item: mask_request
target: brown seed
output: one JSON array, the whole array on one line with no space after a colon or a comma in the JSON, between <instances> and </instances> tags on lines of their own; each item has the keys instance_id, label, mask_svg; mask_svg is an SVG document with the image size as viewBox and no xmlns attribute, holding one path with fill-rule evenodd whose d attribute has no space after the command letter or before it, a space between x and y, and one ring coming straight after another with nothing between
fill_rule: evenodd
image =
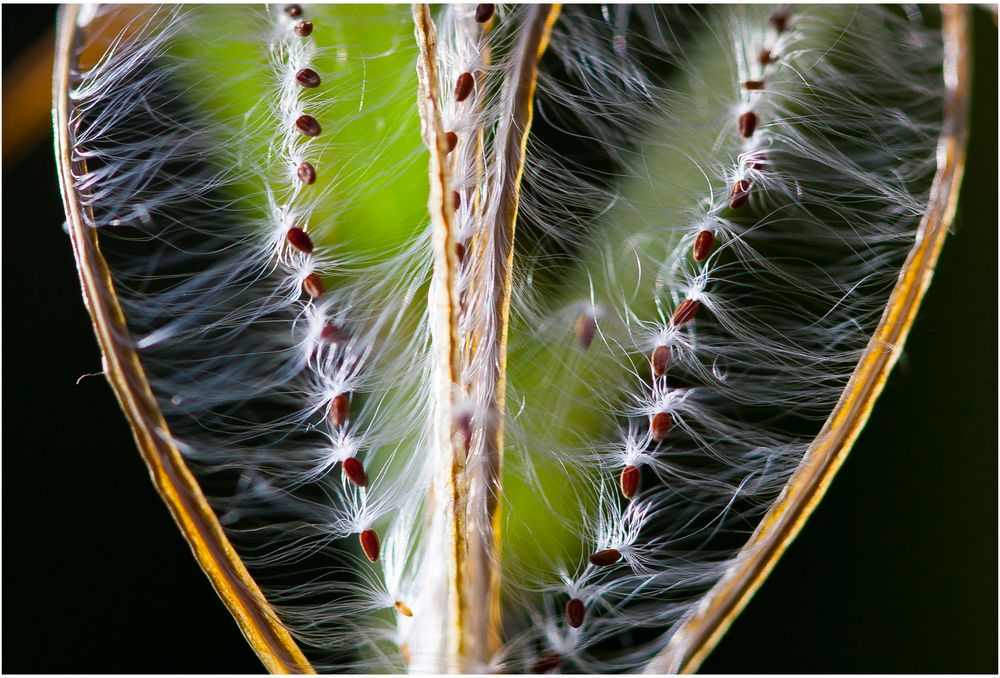
<instances>
[{"instance_id":1,"label":"brown seed","mask_svg":"<svg viewBox=\"0 0 1000 678\"><path fill-rule=\"evenodd\" d=\"M764 82L761 80L749 80L742 83L742 87L747 90L764 90Z\"/></svg>"},{"instance_id":2,"label":"brown seed","mask_svg":"<svg viewBox=\"0 0 1000 678\"><path fill-rule=\"evenodd\" d=\"M585 607L582 601L574 597L568 601L565 607L565 613L568 624L573 628L579 628L583 623L585 616Z\"/></svg>"},{"instance_id":3,"label":"brown seed","mask_svg":"<svg viewBox=\"0 0 1000 678\"><path fill-rule=\"evenodd\" d=\"M668 434L672 427L672 419L669 413L663 412L658 412L651 417L650 422L650 429L651 439L655 442L661 442Z\"/></svg>"},{"instance_id":4,"label":"brown seed","mask_svg":"<svg viewBox=\"0 0 1000 678\"><path fill-rule=\"evenodd\" d=\"M321 83L321 79L318 73L314 70L310 68L303 68L298 71L295 76L296 81L302 86L308 88L317 88Z\"/></svg>"},{"instance_id":5,"label":"brown seed","mask_svg":"<svg viewBox=\"0 0 1000 678\"><path fill-rule=\"evenodd\" d=\"M531 669L531 673L538 674L546 674L551 673L558 669L562 662L562 657L558 654L552 651L545 651L540 654L532 665Z\"/></svg>"},{"instance_id":6,"label":"brown seed","mask_svg":"<svg viewBox=\"0 0 1000 678\"><path fill-rule=\"evenodd\" d=\"M453 152L457 146L458 142L458 135L453 131L449 131L445 133L447 153Z\"/></svg>"},{"instance_id":7,"label":"brown seed","mask_svg":"<svg viewBox=\"0 0 1000 678\"><path fill-rule=\"evenodd\" d=\"M473 90L474 84L474 79L471 73L467 72L463 72L457 79L454 91L454 97L457 102L461 102L467 99Z\"/></svg>"},{"instance_id":8,"label":"brown seed","mask_svg":"<svg viewBox=\"0 0 1000 678\"><path fill-rule=\"evenodd\" d=\"M478 4L475 11L475 20L480 24L485 23L493 17L495 10L495 4Z\"/></svg>"},{"instance_id":9,"label":"brown seed","mask_svg":"<svg viewBox=\"0 0 1000 678\"><path fill-rule=\"evenodd\" d=\"M622 471L620 477L620 488L623 495L626 499L632 499L637 492L640 479L640 472L638 468L630 465L625 467Z\"/></svg>"},{"instance_id":10,"label":"brown seed","mask_svg":"<svg viewBox=\"0 0 1000 678\"><path fill-rule=\"evenodd\" d=\"M332 401L329 412L331 420L335 426L342 426L348 421L350 413L350 406L347 394L342 393L335 396Z\"/></svg>"},{"instance_id":11,"label":"brown seed","mask_svg":"<svg viewBox=\"0 0 1000 678\"><path fill-rule=\"evenodd\" d=\"M335 343L347 340L348 336L346 332L341 328L333 324L326 324L321 331L320 336L322 340L328 343Z\"/></svg>"},{"instance_id":12,"label":"brown seed","mask_svg":"<svg viewBox=\"0 0 1000 678\"><path fill-rule=\"evenodd\" d=\"M700 303L691 299L685 299L675 310L672 320L673 326L679 326L691 320L697 313L700 307Z\"/></svg>"},{"instance_id":13,"label":"brown seed","mask_svg":"<svg viewBox=\"0 0 1000 678\"><path fill-rule=\"evenodd\" d=\"M740 135L744 138L748 138L752 136L757 126L757 117L755 113L748 111L741 115L738 120L738 128Z\"/></svg>"},{"instance_id":14,"label":"brown seed","mask_svg":"<svg viewBox=\"0 0 1000 678\"><path fill-rule=\"evenodd\" d=\"M380 545L379 538L376 532L371 529L363 530L359 535L359 540L363 551L368 560L373 563L377 562L379 557Z\"/></svg>"},{"instance_id":15,"label":"brown seed","mask_svg":"<svg viewBox=\"0 0 1000 678\"><path fill-rule=\"evenodd\" d=\"M402 601L394 601L394 606L398 612L404 616L409 617L413 616L412 610Z\"/></svg>"},{"instance_id":16,"label":"brown seed","mask_svg":"<svg viewBox=\"0 0 1000 678\"><path fill-rule=\"evenodd\" d=\"M750 181L743 179L736 182L733 187L729 207L734 210L739 209L745 205L749 199L751 186Z\"/></svg>"},{"instance_id":17,"label":"brown seed","mask_svg":"<svg viewBox=\"0 0 1000 678\"><path fill-rule=\"evenodd\" d=\"M297 227L290 227L286 234L286 241L296 249L306 254L311 254L314 250L314 245L308 234L303 230Z\"/></svg>"},{"instance_id":18,"label":"brown seed","mask_svg":"<svg viewBox=\"0 0 1000 678\"><path fill-rule=\"evenodd\" d=\"M583 312L577 319L575 329L575 335L578 344L583 351L587 351L591 345L595 335L597 327L597 321L593 314L589 312Z\"/></svg>"},{"instance_id":19,"label":"brown seed","mask_svg":"<svg viewBox=\"0 0 1000 678\"><path fill-rule=\"evenodd\" d=\"M714 235L711 230L704 229L696 237L693 247L693 258L699 262L705 260L711 252L714 245Z\"/></svg>"},{"instance_id":20,"label":"brown seed","mask_svg":"<svg viewBox=\"0 0 1000 678\"><path fill-rule=\"evenodd\" d=\"M459 264L463 263L465 256L466 252L466 248L464 244L460 242L456 242L455 249L456 247L456 254Z\"/></svg>"},{"instance_id":21,"label":"brown seed","mask_svg":"<svg viewBox=\"0 0 1000 678\"><path fill-rule=\"evenodd\" d=\"M762 152L758 152L747 158L745 162L747 169L759 170L763 169L767 158L766 154Z\"/></svg>"},{"instance_id":22,"label":"brown seed","mask_svg":"<svg viewBox=\"0 0 1000 678\"><path fill-rule=\"evenodd\" d=\"M770 49L763 49L758 55L758 60L761 65L767 65L771 63L775 60L772 53Z\"/></svg>"},{"instance_id":23,"label":"brown seed","mask_svg":"<svg viewBox=\"0 0 1000 678\"><path fill-rule=\"evenodd\" d=\"M354 484L359 487L363 488L367 486L367 476L362 464L356 457L349 457L343 461L343 471L345 476Z\"/></svg>"},{"instance_id":24,"label":"brown seed","mask_svg":"<svg viewBox=\"0 0 1000 678\"><path fill-rule=\"evenodd\" d=\"M284 10L287 15L293 18L298 18L302 13L302 9L300 5L296 4L291 4L285 6Z\"/></svg>"},{"instance_id":25,"label":"brown seed","mask_svg":"<svg viewBox=\"0 0 1000 678\"><path fill-rule=\"evenodd\" d=\"M320 125L316 119L309 115L301 115L296 120L295 124L297 128L303 135L313 137L318 136L322 130Z\"/></svg>"},{"instance_id":26,"label":"brown seed","mask_svg":"<svg viewBox=\"0 0 1000 678\"><path fill-rule=\"evenodd\" d=\"M452 201L454 210L456 211L460 208L461 204L461 194L457 191L453 191L452 196Z\"/></svg>"},{"instance_id":27,"label":"brown seed","mask_svg":"<svg viewBox=\"0 0 1000 678\"><path fill-rule=\"evenodd\" d=\"M618 562L621 558L621 553L616 549L610 548L593 553L589 557L589 562L593 565L599 567L604 567L612 565Z\"/></svg>"},{"instance_id":28,"label":"brown seed","mask_svg":"<svg viewBox=\"0 0 1000 678\"><path fill-rule=\"evenodd\" d=\"M316 298L320 297L324 291L324 285L320 276L315 273L311 273L304 278L302 285L303 291L311 297Z\"/></svg>"},{"instance_id":29,"label":"brown seed","mask_svg":"<svg viewBox=\"0 0 1000 678\"><path fill-rule=\"evenodd\" d=\"M781 33L785 31L787 27L788 15L782 12L776 12L770 16L770 22L777 32Z\"/></svg>"},{"instance_id":30,"label":"brown seed","mask_svg":"<svg viewBox=\"0 0 1000 678\"><path fill-rule=\"evenodd\" d=\"M302 184L310 185L314 183L316 179L316 172L314 166L308 162L303 162L298 167L296 171L297 177Z\"/></svg>"},{"instance_id":31,"label":"brown seed","mask_svg":"<svg viewBox=\"0 0 1000 678\"><path fill-rule=\"evenodd\" d=\"M313 31L313 23L307 20L306 21L302 21L296 24L293 30L298 37L306 37L310 35Z\"/></svg>"},{"instance_id":32,"label":"brown seed","mask_svg":"<svg viewBox=\"0 0 1000 678\"><path fill-rule=\"evenodd\" d=\"M658 345L653 351L651 357L651 367L654 378L660 377L665 374L669 365L670 355L670 349L665 345Z\"/></svg>"}]
</instances>

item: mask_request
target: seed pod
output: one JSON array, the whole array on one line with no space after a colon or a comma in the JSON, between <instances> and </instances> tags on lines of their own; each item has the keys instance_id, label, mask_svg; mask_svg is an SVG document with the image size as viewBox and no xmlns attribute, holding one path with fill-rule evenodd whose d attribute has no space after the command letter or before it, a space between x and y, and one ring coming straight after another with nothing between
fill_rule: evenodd
<instances>
[{"instance_id":1,"label":"seed pod","mask_svg":"<svg viewBox=\"0 0 1000 678\"><path fill-rule=\"evenodd\" d=\"M349 457L343 461L343 471L345 476L358 487L363 488L367 487L367 476L363 466L357 458L353 457Z\"/></svg>"},{"instance_id":2,"label":"seed pod","mask_svg":"<svg viewBox=\"0 0 1000 678\"><path fill-rule=\"evenodd\" d=\"M286 234L286 239L289 244L296 249L305 254L311 254L314 250L314 245L309 235L303 230L297 227L290 227Z\"/></svg>"},{"instance_id":3,"label":"seed pod","mask_svg":"<svg viewBox=\"0 0 1000 678\"><path fill-rule=\"evenodd\" d=\"M637 492L640 480L640 470L635 466L630 465L625 467L622 471L619 479L621 492L626 499L632 499Z\"/></svg>"},{"instance_id":4,"label":"seed pod","mask_svg":"<svg viewBox=\"0 0 1000 678\"><path fill-rule=\"evenodd\" d=\"M366 529L359 534L359 541L366 557L370 562L374 563L378 561L380 550L380 542L377 533L372 529Z\"/></svg>"},{"instance_id":5,"label":"seed pod","mask_svg":"<svg viewBox=\"0 0 1000 678\"><path fill-rule=\"evenodd\" d=\"M308 88L317 88L321 83L321 79L318 73L314 70L310 68L303 68L296 73L295 80L302 86Z\"/></svg>"},{"instance_id":6,"label":"seed pod","mask_svg":"<svg viewBox=\"0 0 1000 678\"><path fill-rule=\"evenodd\" d=\"M651 416L650 423L650 434L653 442L660 442L665 439L672 427L672 418L670 414L665 412L658 412Z\"/></svg>"},{"instance_id":7,"label":"seed pod","mask_svg":"<svg viewBox=\"0 0 1000 678\"><path fill-rule=\"evenodd\" d=\"M621 554L617 549L609 548L594 553L589 556L589 562L593 565L599 567L605 567L613 565L621 559Z\"/></svg>"},{"instance_id":8,"label":"seed pod","mask_svg":"<svg viewBox=\"0 0 1000 678\"><path fill-rule=\"evenodd\" d=\"M565 607L565 614L567 622L572 628L579 628L583 623L585 616L585 607L582 601L576 598L572 598L567 603Z\"/></svg>"}]
</instances>

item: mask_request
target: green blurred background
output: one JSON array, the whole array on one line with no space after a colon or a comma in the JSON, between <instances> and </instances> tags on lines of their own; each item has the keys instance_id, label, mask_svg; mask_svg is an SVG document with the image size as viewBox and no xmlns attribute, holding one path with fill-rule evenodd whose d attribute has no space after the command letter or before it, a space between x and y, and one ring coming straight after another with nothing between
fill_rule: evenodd
<instances>
[{"instance_id":1,"label":"green blurred background","mask_svg":"<svg viewBox=\"0 0 1000 678\"><path fill-rule=\"evenodd\" d=\"M10 673L254 673L263 670L194 562L148 478L109 388L100 375L77 379L101 369L98 351L80 298L55 177L48 116L51 33L56 6L3 5L3 421L3 671ZM937 274L901 360L857 445L810 522L702 669L715 673L997 672L997 130L997 31L989 12L976 9L972 137L955 236L946 243Z\"/></svg>"}]
</instances>

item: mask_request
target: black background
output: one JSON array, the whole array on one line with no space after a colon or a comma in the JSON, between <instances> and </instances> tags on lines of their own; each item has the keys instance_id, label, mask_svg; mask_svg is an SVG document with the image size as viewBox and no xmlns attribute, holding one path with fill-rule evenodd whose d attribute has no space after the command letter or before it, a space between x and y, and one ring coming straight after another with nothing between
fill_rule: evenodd
<instances>
[{"instance_id":1,"label":"black background","mask_svg":"<svg viewBox=\"0 0 1000 678\"><path fill-rule=\"evenodd\" d=\"M997 672L997 144L997 33L986 13L977 10L977 74L971 150L955 237L947 241L937 274L901 359L871 420L826 497L796 542L702 669L708 672ZM4 672L109 673L262 672L262 668L196 564L149 480L107 382L100 376L77 378L101 370L99 353L82 304L57 188L50 139L3 172L3 668ZM54 6L3 6L3 64L53 22Z\"/></svg>"}]
</instances>

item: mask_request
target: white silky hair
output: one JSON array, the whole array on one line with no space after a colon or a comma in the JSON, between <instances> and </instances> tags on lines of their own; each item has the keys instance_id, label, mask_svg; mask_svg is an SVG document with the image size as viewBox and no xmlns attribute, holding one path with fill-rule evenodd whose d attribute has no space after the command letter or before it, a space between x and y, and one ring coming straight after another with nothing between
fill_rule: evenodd
<instances>
[{"instance_id":1,"label":"white silky hair","mask_svg":"<svg viewBox=\"0 0 1000 678\"><path fill-rule=\"evenodd\" d=\"M533 671L546 656L568 672L636 671L661 649L703 594L740 558L740 547L775 500L840 395L876 325L926 204L941 116L941 44L930 8L587 6L563 6L539 69L534 134L528 141L514 263L502 503L502 647L482 670ZM428 497L440 492L444 460L431 432L432 353L426 301L432 276L430 238L422 221L393 243L340 242L336 210L382 194L396 168L378 165L393 143L413 143L404 165L427 163L418 135L390 115L369 139L344 138L337 130L417 97L414 70L399 73L395 99L382 101L327 72L321 89L303 89L294 74L322 62L362 69L386 55L416 55L416 45L394 34L375 47L352 43L350 8L335 17L319 6L302 6L318 30L338 30L333 47L297 36L283 8L170 6L140 11L74 87L76 186L100 231L135 346L176 443L191 464L233 542L276 610L317 668L344 671L439 671L445 642L444 537ZM487 253L503 245L494 229L501 202L515 183L500 161L511 138L511 76L528 7L499 6L488 31L474 20L475 5L446 5L437 16L444 127L460 138L454 153L457 241ZM497 320L487 302L501 281L492 256L466 256L458 287L467 297L459 334L489 338L462 363L463 411L477 425L489 416L495 385ZM371 168L303 186L295 168L314 157L368 155ZM258 94L242 112L216 96L220 78ZM382 539L378 563L369 563L357 545L357 533L371 529ZM455 102L451 85L466 71L477 74L472 102ZM363 461L369 483L359 489L338 471L349 457ZM621 497L617 476L634 465L643 475L636 497ZM303 226L316 245L310 254L287 245L286 232ZM667 373L651 377L648 356L660 345L670 350ZM569 626L564 607L570 598L584 602L587 617L579 629ZM350 420L338 426L328 414L335 397L350 395ZM303 138L294 122L302 113L316 117L324 132ZM376 17L358 10L357 21L408 22L407 7ZM661 412L673 423L665 440L654 441L649 421ZM701 262L691 258L692 246L705 230L715 244ZM315 272L327 283L316 300L302 294L303 282ZM622 557L609 567L588 563L587 555L610 548ZM700 304L695 317L681 324L671 319L685 299ZM593 341L573 340L579 317L593 319ZM733 187L748 181L747 205L732 210ZM469 520L484 541L494 538L487 516ZM222 49L190 49L212 43L245 47L253 59ZM737 121L749 111L756 127L745 139ZM473 436L469 464L475 467L483 442ZM357 107L341 119L344 101Z\"/></svg>"}]
</instances>

